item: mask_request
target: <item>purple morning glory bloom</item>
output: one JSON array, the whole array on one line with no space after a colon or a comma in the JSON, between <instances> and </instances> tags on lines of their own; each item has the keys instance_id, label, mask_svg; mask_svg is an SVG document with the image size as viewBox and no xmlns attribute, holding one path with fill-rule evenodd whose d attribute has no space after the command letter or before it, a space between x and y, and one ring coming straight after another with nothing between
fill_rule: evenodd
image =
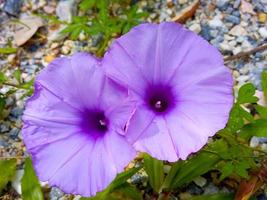
<instances>
[{"instance_id":1,"label":"purple morning glory bloom","mask_svg":"<svg viewBox=\"0 0 267 200\"><path fill-rule=\"evenodd\" d=\"M224 65L222 56L217 50L206 41L192 32L175 23L169 23L165 22L158 25L154 24L143 24L134 28L128 33L114 41L110 49L104 56L103 63L108 76L121 84L127 84L130 93L138 103L137 109L133 117L130 122L126 136L138 151L145 152L161 160L167 160L171 162L181 159L186 159L188 155L199 150L206 144L209 137L214 135L219 130L225 127L233 101L232 89L233 81L230 72Z\"/></svg>"},{"instance_id":2,"label":"purple morning glory bloom","mask_svg":"<svg viewBox=\"0 0 267 200\"><path fill-rule=\"evenodd\" d=\"M133 114L135 104L127 99L128 91L120 85L105 76L103 69L97 59L85 53L78 53L69 58L65 57L56 59L45 69L38 75L35 84L35 90L34 94L27 103L23 118L24 124L22 132L25 144L32 157L35 169L40 180L44 181L48 181L50 185L57 186L66 193L79 194L83 196L91 196L104 189L115 177L117 173L123 171L125 166L135 157L135 151L132 146L128 143L123 135L125 127Z\"/></svg>"}]
</instances>

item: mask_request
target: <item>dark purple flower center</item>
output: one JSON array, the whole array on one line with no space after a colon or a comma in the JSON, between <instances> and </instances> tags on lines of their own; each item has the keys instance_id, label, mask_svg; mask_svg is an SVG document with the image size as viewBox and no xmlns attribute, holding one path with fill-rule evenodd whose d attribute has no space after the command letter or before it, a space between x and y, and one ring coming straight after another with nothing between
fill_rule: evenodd
<instances>
[{"instance_id":1,"label":"dark purple flower center","mask_svg":"<svg viewBox=\"0 0 267 200\"><path fill-rule=\"evenodd\" d=\"M159 114L161 113L165 113L172 109L175 105L175 98L171 89L172 88L167 86L161 85L149 85L146 91L145 101L150 109Z\"/></svg>"},{"instance_id":2,"label":"dark purple flower center","mask_svg":"<svg viewBox=\"0 0 267 200\"><path fill-rule=\"evenodd\" d=\"M84 132L94 137L98 137L102 135L106 132L108 131L109 120L106 117L103 111L97 110L86 110L86 111L82 113L81 127L83 131Z\"/></svg>"}]
</instances>

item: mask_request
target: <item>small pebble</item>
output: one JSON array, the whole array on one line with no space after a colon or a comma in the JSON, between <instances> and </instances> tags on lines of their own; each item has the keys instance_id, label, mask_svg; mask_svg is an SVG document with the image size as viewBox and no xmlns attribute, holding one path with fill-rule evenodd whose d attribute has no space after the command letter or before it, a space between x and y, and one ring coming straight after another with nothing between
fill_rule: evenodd
<instances>
[{"instance_id":1,"label":"small pebble","mask_svg":"<svg viewBox=\"0 0 267 200\"><path fill-rule=\"evenodd\" d=\"M240 18L236 16L232 15L227 15L225 18L226 22L229 22L235 24L239 24L240 22Z\"/></svg>"},{"instance_id":2,"label":"small pebble","mask_svg":"<svg viewBox=\"0 0 267 200\"><path fill-rule=\"evenodd\" d=\"M267 28L265 27L261 27L261 29L260 27L258 31L262 38L265 38L263 39L267 38Z\"/></svg>"},{"instance_id":3,"label":"small pebble","mask_svg":"<svg viewBox=\"0 0 267 200\"><path fill-rule=\"evenodd\" d=\"M196 32L196 33L200 33L201 31L201 26L197 23L192 24L189 28L190 30Z\"/></svg>"},{"instance_id":4,"label":"small pebble","mask_svg":"<svg viewBox=\"0 0 267 200\"><path fill-rule=\"evenodd\" d=\"M263 23L267 22L267 14L262 12L258 14L258 18L259 22Z\"/></svg>"}]
</instances>

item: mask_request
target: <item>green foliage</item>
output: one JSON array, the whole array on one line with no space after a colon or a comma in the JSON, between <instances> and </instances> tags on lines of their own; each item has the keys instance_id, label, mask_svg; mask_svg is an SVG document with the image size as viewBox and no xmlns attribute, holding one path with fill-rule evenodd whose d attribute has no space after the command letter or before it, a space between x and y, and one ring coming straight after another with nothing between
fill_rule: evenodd
<instances>
[{"instance_id":1,"label":"green foliage","mask_svg":"<svg viewBox=\"0 0 267 200\"><path fill-rule=\"evenodd\" d=\"M5 188L9 181L11 181L14 175L15 175L16 169L16 159L12 159L8 160L0 160L0 193Z\"/></svg>"},{"instance_id":2,"label":"green foliage","mask_svg":"<svg viewBox=\"0 0 267 200\"><path fill-rule=\"evenodd\" d=\"M202 151L195 155L191 158L186 161L179 161L175 164L172 167L164 182L163 187L163 188L168 189L173 189L175 188L184 186L184 185L189 183L195 178L205 173L214 168L214 167L221 159L222 158L218 155L222 152L226 151L227 149L227 144L223 140L219 140L211 144L203 151Z\"/></svg>"},{"instance_id":3,"label":"green foliage","mask_svg":"<svg viewBox=\"0 0 267 200\"><path fill-rule=\"evenodd\" d=\"M249 83L245 84L240 88L238 93L237 102L238 104L251 103L256 103L258 100L258 98L254 96L256 90L253 84Z\"/></svg>"},{"instance_id":4,"label":"green foliage","mask_svg":"<svg viewBox=\"0 0 267 200\"><path fill-rule=\"evenodd\" d=\"M264 94L266 102L267 100L267 72L265 71L263 71L262 74L262 87Z\"/></svg>"},{"instance_id":5,"label":"green foliage","mask_svg":"<svg viewBox=\"0 0 267 200\"><path fill-rule=\"evenodd\" d=\"M267 119L267 107L266 107L259 105L255 105L255 108L256 110L259 114L261 118L266 119Z\"/></svg>"},{"instance_id":6,"label":"green foliage","mask_svg":"<svg viewBox=\"0 0 267 200\"><path fill-rule=\"evenodd\" d=\"M111 39L115 37L119 36L129 31L133 26L137 25L143 21L149 14L145 12L140 12L138 9L138 5L130 5L130 1L124 0L118 0L114 1L108 0L84 0L79 3L80 15L73 17L70 23L65 22L61 22L61 24L66 24L66 27L60 32L64 35L68 35L72 40L77 40L80 34L80 33L84 33L86 37L91 37L99 34L101 39L97 47L95 52L98 56L102 56ZM60 23L60 20L50 17L50 16L38 15L56 24ZM113 5L116 3L121 5L118 12L113 12ZM87 14L90 9L90 14Z\"/></svg>"},{"instance_id":7,"label":"green foliage","mask_svg":"<svg viewBox=\"0 0 267 200\"><path fill-rule=\"evenodd\" d=\"M4 73L0 71L0 85L4 83L7 79Z\"/></svg>"},{"instance_id":8,"label":"green foliage","mask_svg":"<svg viewBox=\"0 0 267 200\"><path fill-rule=\"evenodd\" d=\"M5 48L0 48L0 54L11 54L16 53L17 49L11 47L7 47Z\"/></svg>"},{"instance_id":9,"label":"green foliage","mask_svg":"<svg viewBox=\"0 0 267 200\"><path fill-rule=\"evenodd\" d=\"M21 77L21 71L18 69L14 71L13 75L18 82L20 84L22 80Z\"/></svg>"},{"instance_id":10,"label":"green foliage","mask_svg":"<svg viewBox=\"0 0 267 200\"><path fill-rule=\"evenodd\" d=\"M80 9L84 11L85 11L94 7L96 3L96 0L83 0L79 5Z\"/></svg>"},{"instance_id":11,"label":"green foliage","mask_svg":"<svg viewBox=\"0 0 267 200\"><path fill-rule=\"evenodd\" d=\"M140 166L139 168L132 168L117 175L117 176L113 182L104 190L102 192L98 192L96 196L95 197L87 198L81 198L81 200L104 200L108 199L115 200L124 200L122 199L137 200L142 199L141 193L133 186L128 183L127 184L127 180L140 170Z\"/></svg>"},{"instance_id":12,"label":"green foliage","mask_svg":"<svg viewBox=\"0 0 267 200\"><path fill-rule=\"evenodd\" d=\"M40 184L38 179L33 168L32 163L30 158L27 158L25 161L24 175L21 181L22 193L23 200L42 200L44 199Z\"/></svg>"},{"instance_id":13,"label":"green foliage","mask_svg":"<svg viewBox=\"0 0 267 200\"><path fill-rule=\"evenodd\" d=\"M161 187L163 182L164 177L164 173L163 168L164 167L163 162L153 158L147 154L145 154L144 157L144 168L148 175L149 181L149 182L151 186L154 190L156 192L160 192Z\"/></svg>"},{"instance_id":14,"label":"green foliage","mask_svg":"<svg viewBox=\"0 0 267 200\"><path fill-rule=\"evenodd\" d=\"M244 126L240 131L239 134L242 137L249 138L253 136L262 137L267 137L267 119L258 119L253 122Z\"/></svg>"},{"instance_id":15,"label":"green foliage","mask_svg":"<svg viewBox=\"0 0 267 200\"><path fill-rule=\"evenodd\" d=\"M234 195L230 193L231 194L222 193L220 194L204 195L197 196L187 199L188 200L232 200L234 199Z\"/></svg>"}]
</instances>

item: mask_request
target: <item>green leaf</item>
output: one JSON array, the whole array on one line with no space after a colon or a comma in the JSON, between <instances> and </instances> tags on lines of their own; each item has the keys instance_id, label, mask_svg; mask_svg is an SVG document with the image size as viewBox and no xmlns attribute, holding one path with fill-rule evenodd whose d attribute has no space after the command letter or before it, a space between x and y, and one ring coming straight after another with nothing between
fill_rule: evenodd
<instances>
[{"instance_id":1,"label":"green leaf","mask_svg":"<svg viewBox=\"0 0 267 200\"><path fill-rule=\"evenodd\" d=\"M9 181L11 181L14 175L15 175L16 169L16 159L12 159L8 160L0 160L0 192L5 188Z\"/></svg>"},{"instance_id":2,"label":"green leaf","mask_svg":"<svg viewBox=\"0 0 267 200\"><path fill-rule=\"evenodd\" d=\"M0 113L2 113L3 109L5 108L6 102L5 98L1 97L0 98ZM1 115L2 114L0 114L0 115Z\"/></svg>"},{"instance_id":3,"label":"green leaf","mask_svg":"<svg viewBox=\"0 0 267 200\"><path fill-rule=\"evenodd\" d=\"M33 168L32 163L30 158L26 158L25 163L24 175L23 176L21 181L22 193L23 200L44 200L43 195L39 181L37 177Z\"/></svg>"},{"instance_id":4,"label":"green leaf","mask_svg":"<svg viewBox=\"0 0 267 200\"><path fill-rule=\"evenodd\" d=\"M164 177L163 165L163 161L158 160L154 158L153 158L147 154L145 154L144 157L144 168L148 175L149 181L149 182L151 186L154 190L156 192L160 192L160 189L162 185Z\"/></svg>"},{"instance_id":5,"label":"green leaf","mask_svg":"<svg viewBox=\"0 0 267 200\"><path fill-rule=\"evenodd\" d=\"M250 163L248 162L244 159L243 160L237 163L234 167L235 167L234 171L240 176L243 178L248 178L248 171L246 170L250 169Z\"/></svg>"},{"instance_id":6,"label":"green leaf","mask_svg":"<svg viewBox=\"0 0 267 200\"><path fill-rule=\"evenodd\" d=\"M222 180L227 177L231 175L232 174L234 170L234 166L233 166L232 162L228 162L221 168L220 172L221 170L220 180Z\"/></svg>"},{"instance_id":7,"label":"green leaf","mask_svg":"<svg viewBox=\"0 0 267 200\"><path fill-rule=\"evenodd\" d=\"M129 179L142 168L140 167L136 167L138 168L132 168L117 175L117 176L113 182L109 185L109 190L112 190L118 187L124 183Z\"/></svg>"},{"instance_id":8,"label":"green leaf","mask_svg":"<svg viewBox=\"0 0 267 200\"><path fill-rule=\"evenodd\" d=\"M4 73L2 72L0 72L0 84L4 83L7 79Z\"/></svg>"},{"instance_id":9,"label":"green leaf","mask_svg":"<svg viewBox=\"0 0 267 200\"><path fill-rule=\"evenodd\" d=\"M17 49L9 47L5 48L0 48L0 54L9 54L16 53Z\"/></svg>"},{"instance_id":10,"label":"green leaf","mask_svg":"<svg viewBox=\"0 0 267 200\"><path fill-rule=\"evenodd\" d=\"M253 84L251 83L247 83L245 84L240 88L238 93L237 102L238 104L249 103L256 103L258 100L258 98L254 96L256 90Z\"/></svg>"},{"instance_id":11,"label":"green leaf","mask_svg":"<svg viewBox=\"0 0 267 200\"><path fill-rule=\"evenodd\" d=\"M240 137L247 138L249 138L253 136L262 137L267 137L267 119L259 119L257 120L256 120L251 123L246 125L241 129L239 133Z\"/></svg>"},{"instance_id":12,"label":"green leaf","mask_svg":"<svg viewBox=\"0 0 267 200\"><path fill-rule=\"evenodd\" d=\"M185 199L188 200L233 200L234 198L234 194L227 194L224 193L220 194L216 194L208 195L204 195L196 196L191 198Z\"/></svg>"},{"instance_id":13,"label":"green leaf","mask_svg":"<svg viewBox=\"0 0 267 200\"><path fill-rule=\"evenodd\" d=\"M117 200L143 200L141 192L134 186L128 183L124 183L124 184L120 186L121 187L115 189L110 195L112 197ZM109 197L108 199L110 199Z\"/></svg>"},{"instance_id":14,"label":"green leaf","mask_svg":"<svg viewBox=\"0 0 267 200\"><path fill-rule=\"evenodd\" d=\"M229 118L227 125L227 128L229 128L231 132L235 132L244 126L245 122L244 119L245 119L250 122L254 120L253 116L238 104L235 104L231 110Z\"/></svg>"},{"instance_id":15,"label":"green leaf","mask_svg":"<svg viewBox=\"0 0 267 200\"><path fill-rule=\"evenodd\" d=\"M255 105L255 108L256 110L262 118L267 119L267 107L266 107L259 105Z\"/></svg>"},{"instance_id":16,"label":"green leaf","mask_svg":"<svg viewBox=\"0 0 267 200\"><path fill-rule=\"evenodd\" d=\"M205 173L214 168L217 163L221 160L220 153L220 152L225 151L226 151L228 147L226 142L222 140L217 140L217 141L213 143L206 149L210 151L211 152L208 152L204 150L200 152L187 161L184 161L180 164L174 165L175 169L176 170L170 170L172 180L166 180L164 183L163 188L170 189L184 186L184 185L189 183L195 178ZM210 153L213 152L215 153Z\"/></svg>"},{"instance_id":17,"label":"green leaf","mask_svg":"<svg viewBox=\"0 0 267 200\"><path fill-rule=\"evenodd\" d=\"M31 80L21 85L21 87L22 89L31 90L34 82L34 79L31 79Z\"/></svg>"},{"instance_id":18,"label":"green leaf","mask_svg":"<svg viewBox=\"0 0 267 200\"><path fill-rule=\"evenodd\" d=\"M140 167L136 168L132 168L117 175L117 176L113 181L106 189L102 191L97 193L95 197L87 198L83 198L80 200L103 200L110 199L109 196L112 192L118 188L119 188L126 183L128 182L126 181L130 178L142 168Z\"/></svg>"},{"instance_id":19,"label":"green leaf","mask_svg":"<svg viewBox=\"0 0 267 200\"><path fill-rule=\"evenodd\" d=\"M80 9L84 11L85 11L95 6L96 2L96 0L83 0L79 5Z\"/></svg>"},{"instance_id":20,"label":"green leaf","mask_svg":"<svg viewBox=\"0 0 267 200\"><path fill-rule=\"evenodd\" d=\"M267 72L265 71L263 71L262 74L262 87L264 94L266 102L267 100Z\"/></svg>"},{"instance_id":21,"label":"green leaf","mask_svg":"<svg viewBox=\"0 0 267 200\"><path fill-rule=\"evenodd\" d=\"M18 82L21 83L21 71L18 69L14 71L13 75Z\"/></svg>"},{"instance_id":22,"label":"green leaf","mask_svg":"<svg viewBox=\"0 0 267 200\"><path fill-rule=\"evenodd\" d=\"M73 40L78 40L76 39L80 36L78 35L82 32L82 28L83 27L79 26L77 28L73 30L70 34L70 39Z\"/></svg>"}]
</instances>

